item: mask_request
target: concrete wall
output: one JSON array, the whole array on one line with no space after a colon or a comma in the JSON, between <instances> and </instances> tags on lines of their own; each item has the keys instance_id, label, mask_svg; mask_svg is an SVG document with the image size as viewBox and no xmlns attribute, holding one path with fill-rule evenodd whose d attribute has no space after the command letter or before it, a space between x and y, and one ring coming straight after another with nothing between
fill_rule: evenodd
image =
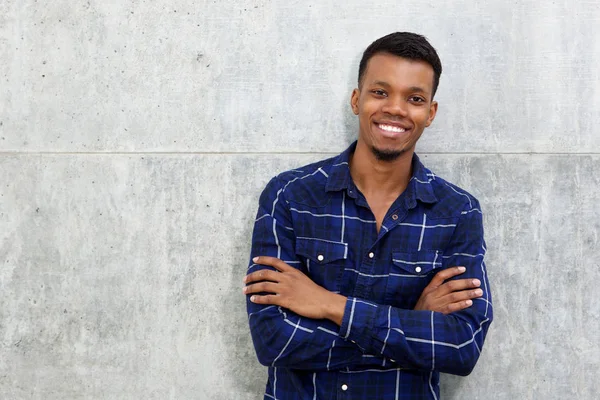
<instances>
[{"instance_id":1,"label":"concrete wall","mask_svg":"<svg viewBox=\"0 0 600 400\"><path fill-rule=\"evenodd\" d=\"M259 399L265 382L265 369L256 362L247 326L241 280L245 272L258 193L276 172L341 152L354 138L358 128L347 104L361 52L372 40L395 30L411 30L425 34L439 51L444 67L438 98L440 109L436 121L421 140L418 150L428 167L478 196L484 209L496 318L478 366L468 378L444 377L442 389L448 399L598 399L600 308L595 298L600 275L598 202L600 194L600 10L599 2L469 1L272 1L197 1L1 0L0 5L0 399Z\"/></svg>"}]
</instances>

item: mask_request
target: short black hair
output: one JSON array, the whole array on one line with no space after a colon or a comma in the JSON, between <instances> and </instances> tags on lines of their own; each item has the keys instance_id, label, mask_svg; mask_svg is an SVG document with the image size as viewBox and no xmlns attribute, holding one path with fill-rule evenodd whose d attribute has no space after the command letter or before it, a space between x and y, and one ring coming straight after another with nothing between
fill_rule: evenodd
<instances>
[{"instance_id":1,"label":"short black hair","mask_svg":"<svg viewBox=\"0 0 600 400\"><path fill-rule=\"evenodd\" d=\"M395 32L378 39L369 45L364 52L359 65L358 82L359 87L361 86L363 77L369 60L375 55L381 53L386 53L408 59L424 61L433 67L434 75L433 89L432 98L435 94L439 83L439 79L442 72L442 67L441 62L436 51L427 40L424 36L415 33L407 32Z\"/></svg>"}]
</instances>

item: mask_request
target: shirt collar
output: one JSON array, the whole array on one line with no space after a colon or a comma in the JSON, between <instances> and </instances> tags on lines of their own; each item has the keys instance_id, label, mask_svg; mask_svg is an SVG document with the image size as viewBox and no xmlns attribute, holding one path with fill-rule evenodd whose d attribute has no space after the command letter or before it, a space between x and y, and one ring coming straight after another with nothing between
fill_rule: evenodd
<instances>
[{"instance_id":1,"label":"shirt collar","mask_svg":"<svg viewBox=\"0 0 600 400\"><path fill-rule=\"evenodd\" d=\"M431 185L431 181L435 180L435 175L424 166L417 155L413 153L412 166L413 173L406 191L406 204L408 208L413 208L416 204L417 199L426 203L434 203L438 200ZM349 165L350 156L355 152L357 142L355 141L343 152L334 159L327 181L326 187L326 191L338 191L354 187L350 174Z\"/></svg>"},{"instance_id":2,"label":"shirt collar","mask_svg":"<svg viewBox=\"0 0 600 400\"><path fill-rule=\"evenodd\" d=\"M435 175L423 165L416 153L413 153L412 166L413 173L407 189L406 203L408 208L413 208L416 204L417 199L425 203L434 203L438 201L437 197L435 195L431 182L435 179Z\"/></svg>"},{"instance_id":3,"label":"shirt collar","mask_svg":"<svg viewBox=\"0 0 600 400\"><path fill-rule=\"evenodd\" d=\"M334 159L327 181L326 187L326 191L338 191L349 188L351 184L353 185L349 169L349 164L350 156L354 153L357 142L355 141L343 152Z\"/></svg>"}]
</instances>

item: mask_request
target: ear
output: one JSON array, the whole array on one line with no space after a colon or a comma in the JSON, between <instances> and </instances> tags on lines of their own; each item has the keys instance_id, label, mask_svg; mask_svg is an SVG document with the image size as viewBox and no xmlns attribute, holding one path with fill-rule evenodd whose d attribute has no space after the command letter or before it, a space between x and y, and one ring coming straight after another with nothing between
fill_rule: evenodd
<instances>
[{"instance_id":1,"label":"ear","mask_svg":"<svg viewBox=\"0 0 600 400\"><path fill-rule=\"evenodd\" d=\"M429 115L428 119L426 123L426 127L429 127L433 121L436 115L438 107L438 103L436 101L432 101L431 105L430 106Z\"/></svg>"},{"instance_id":2,"label":"ear","mask_svg":"<svg viewBox=\"0 0 600 400\"><path fill-rule=\"evenodd\" d=\"M357 88L355 88L352 93L350 101L351 106L352 110L355 115L358 115L359 111L358 102L360 94L360 90Z\"/></svg>"}]
</instances>

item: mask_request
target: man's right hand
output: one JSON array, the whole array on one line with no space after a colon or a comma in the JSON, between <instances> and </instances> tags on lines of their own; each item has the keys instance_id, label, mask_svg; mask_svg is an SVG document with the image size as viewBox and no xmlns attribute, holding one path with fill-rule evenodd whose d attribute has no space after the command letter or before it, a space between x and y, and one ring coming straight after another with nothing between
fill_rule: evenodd
<instances>
[{"instance_id":1,"label":"man's right hand","mask_svg":"<svg viewBox=\"0 0 600 400\"><path fill-rule=\"evenodd\" d=\"M426 310L440 312L444 314L448 314L454 312L470 307L473 299L481 297L483 293L479 287L482 283L477 279L465 279L448 281L448 279L466 272L464 267L452 267L441 271L435 275L429 284L423 291L415 307L415 310Z\"/></svg>"}]
</instances>

